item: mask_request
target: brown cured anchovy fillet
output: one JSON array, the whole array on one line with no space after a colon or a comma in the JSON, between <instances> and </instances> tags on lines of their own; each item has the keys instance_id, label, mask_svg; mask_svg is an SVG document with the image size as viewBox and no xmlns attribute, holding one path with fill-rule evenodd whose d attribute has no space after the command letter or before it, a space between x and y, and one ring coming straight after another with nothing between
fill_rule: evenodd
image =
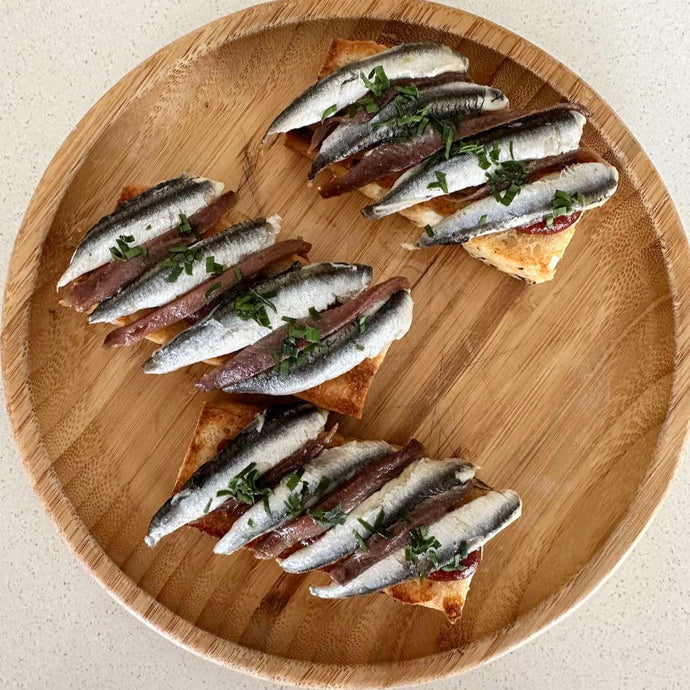
<instances>
[{"instance_id":1,"label":"brown cured anchovy fillet","mask_svg":"<svg viewBox=\"0 0 690 690\"><path fill-rule=\"evenodd\" d=\"M387 535L375 534L369 538L366 551L362 550L356 552L342 561L329 571L332 579L341 584L356 577L372 565L388 555L406 546L412 531L420 527L435 522L448 512L457 507L462 499L466 497L473 487L472 482L468 482L431 497L419 504L406 516L387 529Z\"/></svg>"},{"instance_id":2,"label":"brown cured anchovy fillet","mask_svg":"<svg viewBox=\"0 0 690 690\"><path fill-rule=\"evenodd\" d=\"M196 235L202 235L217 223L227 211L237 203L237 195L232 190L221 195L207 206L188 217L189 224L194 232L181 234L177 228L168 231L145 243L146 253L125 261L110 262L96 269L67 288L67 293L61 299L62 303L79 311L85 311L114 294L125 285L138 277L148 269L169 256L168 248L181 242L189 245L196 240Z\"/></svg>"},{"instance_id":3,"label":"brown cured anchovy fillet","mask_svg":"<svg viewBox=\"0 0 690 690\"><path fill-rule=\"evenodd\" d=\"M330 179L319 185L319 192L323 198L328 198L358 189L372 182L378 181L390 174L402 171L418 163L442 148L444 143L441 134L431 126L420 136L406 142L387 142L376 147L366 154L344 174L334 175ZM460 120L454 124L453 141L478 135L499 127L507 125L527 117L535 117L563 109L575 110L587 116L588 112L578 104L561 103L556 105L530 110L501 111Z\"/></svg>"},{"instance_id":4,"label":"brown cured anchovy fillet","mask_svg":"<svg viewBox=\"0 0 690 690\"><path fill-rule=\"evenodd\" d=\"M316 506L315 510L329 511L336 507L345 512L349 512L390 480L397 476L414 461L424 456L426 450L418 440L412 439L404 447L374 463L358 474ZM304 515L296 520L268 534L249 545L255 556L262 559L270 559L279 557L281 553L300 542L317 536L327 531L328 527L318 524L308 515Z\"/></svg>"},{"instance_id":5,"label":"brown cured anchovy fillet","mask_svg":"<svg viewBox=\"0 0 690 690\"><path fill-rule=\"evenodd\" d=\"M281 242L254 253L236 265L229 268L221 274L209 279L184 295L129 324L112 331L105 339L103 345L110 348L131 345L141 340L150 334L190 316L206 306L210 301L248 277L252 277L272 263L295 254L306 254L311 250L311 244L298 239Z\"/></svg>"},{"instance_id":6,"label":"brown cured anchovy fillet","mask_svg":"<svg viewBox=\"0 0 690 690\"><path fill-rule=\"evenodd\" d=\"M239 381L243 381L276 365L276 353L280 352L282 344L289 333L290 324L286 324L243 350L225 364L205 374L196 385L201 390L206 391L224 388ZM317 329L321 339L336 331L379 302L384 301L398 290L409 289L409 283L405 277L396 277L366 290L356 297L339 306L320 313L317 319L313 316L295 322L291 327L296 328L311 327ZM307 345L307 340L299 340L297 345Z\"/></svg>"}]
</instances>

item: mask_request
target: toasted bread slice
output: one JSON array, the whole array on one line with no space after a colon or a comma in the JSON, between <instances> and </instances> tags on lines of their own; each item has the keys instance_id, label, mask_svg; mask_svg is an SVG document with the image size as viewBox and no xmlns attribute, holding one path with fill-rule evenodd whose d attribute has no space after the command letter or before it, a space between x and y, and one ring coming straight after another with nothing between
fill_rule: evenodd
<instances>
[{"instance_id":1,"label":"toasted bread slice","mask_svg":"<svg viewBox=\"0 0 690 690\"><path fill-rule=\"evenodd\" d=\"M256 406L224 400L205 404L199 416L193 438L179 471L173 493L177 492L192 475L197 468L215 455L224 442L233 438L245 427L262 408ZM461 615L473 575L461 580L449 581L416 580L400 584L385 590L386 594L403 603L425 606L443 612L451 623L457 622ZM233 514L218 509L191 525L197 529L216 538L220 538L229 530L235 519ZM335 436L334 444L342 443L345 439Z\"/></svg>"},{"instance_id":2,"label":"toasted bread slice","mask_svg":"<svg viewBox=\"0 0 690 690\"><path fill-rule=\"evenodd\" d=\"M516 278L529 283L542 283L553 279L557 265L564 253L575 231L576 223L565 230L552 234L532 235L510 231L473 239L463 245L470 255ZM370 56L387 49L388 47L371 41L353 41L334 38L317 78L322 78L331 72L350 63ZM438 203L426 202L401 211L400 214L419 226L434 225L442 220L447 211ZM286 145L312 158L316 152L309 152L309 143L297 133L289 133L286 137ZM369 183L358 190L369 198L378 201L391 187L380 183ZM334 165L333 171L343 170L342 166Z\"/></svg>"},{"instance_id":3,"label":"toasted bread slice","mask_svg":"<svg viewBox=\"0 0 690 690\"><path fill-rule=\"evenodd\" d=\"M309 401L325 409L358 419L362 416L369 388L387 352L387 348L374 358L368 359L349 371L312 389L296 394L296 397ZM145 338L159 345L163 345L171 340L186 328L185 324L178 322L149 335ZM120 204L140 194L146 188L127 184L122 190L117 203ZM114 320L113 325L120 326L133 322L147 312L143 310L134 314ZM226 226L220 222L206 234L211 235L222 230ZM228 358L213 358L206 362L217 366ZM294 260L300 260L298 256Z\"/></svg>"}]
</instances>

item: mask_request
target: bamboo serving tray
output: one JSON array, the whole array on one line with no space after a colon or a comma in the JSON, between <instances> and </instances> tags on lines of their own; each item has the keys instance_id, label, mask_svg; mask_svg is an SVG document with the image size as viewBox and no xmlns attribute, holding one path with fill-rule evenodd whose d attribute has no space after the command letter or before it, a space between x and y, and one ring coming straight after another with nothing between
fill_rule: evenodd
<instances>
[{"instance_id":1,"label":"bamboo serving tray","mask_svg":"<svg viewBox=\"0 0 690 690\"><path fill-rule=\"evenodd\" d=\"M597 94L556 60L507 30L462 11L414 0L301 0L257 6L218 20L170 44L130 72L91 109L57 152L32 198L15 244L4 301L3 370L8 407L17 441L35 489L70 547L94 576L128 609L166 636L213 661L286 683L352 687L391 685L436 679L466 670L506 652L557 621L595 590L633 546L662 500L678 462L689 412L689 251L682 227L665 187L636 140ZM233 218L279 213L285 218L283 238L301 235L315 245L311 259L372 263L377 281L402 273L414 284L415 321L407 337L393 345L371 389L363 421L344 421L344 433L402 443L414 434L437 456L460 454L482 466L481 477L496 486L518 490L524 501L524 516L490 544L474 581L461 624L450 626L440 614L373 595L337 603L309 596L308 584L325 579L321 573L298 578L244 553L231 557L213 557L211 539L184 529L151 550L141 541L152 514L169 494L205 397L191 385L204 365L158 378L139 371L152 345L107 351L99 347L107 330L58 305L54 286L84 230L111 209L123 184L149 185L187 170L222 181L241 196ZM606 207L586 214L552 283L530 287L473 260L458 246L408 253L399 246L417 237L419 230L398 216L374 224L358 214L366 200L357 194L326 201L305 183L308 163L277 140L261 151L258 141L275 114L313 80L333 37L368 39L390 44L419 40L443 41L469 56L474 80L502 88L515 109L573 99L592 111L583 141L620 169L620 190Z\"/></svg>"}]
</instances>

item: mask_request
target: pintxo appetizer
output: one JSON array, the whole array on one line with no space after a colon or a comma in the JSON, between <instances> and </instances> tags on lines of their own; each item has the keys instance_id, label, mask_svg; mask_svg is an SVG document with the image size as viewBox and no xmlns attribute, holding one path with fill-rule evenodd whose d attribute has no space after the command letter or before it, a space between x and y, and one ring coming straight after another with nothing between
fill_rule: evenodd
<instances>
[{"instance_id":1,"label":"pintxo appetizer","mask_svg":"<svg viewBox=\"0 0 690 690\"><path fill-rule=\"evenodd\" d=\"M411 326L412 304L407 281L399 277L373 287L370 266L338 263L307 264L306 257L312 245L300 239L277 241L282 222L279 216L250 220L226 227L219 222L234 202L234 193L221 194L222 184L186 175L135 193L89 231L76 249L71 264L59 282L62 303L89 312L89 323L112 323L119 326L104 339L105 347L130 346L145 338L161 345L142 366L147 374L163 374L203 361L222 366L200 379L199 388L274 395L296 395L343 414L361 416L368 387L391 342L402 337Z\"/></svg>"},{"instance_id":2,"label":"pintxo appetizer","mask_svg":"<svg viewBox=\"0 0 690 690\"><path fill-rule=\"evenodd\" d=\"M455 68L444 68L433 75L417 72L402 76L387 71L388 57L404 50L405 46L390 49L368 41L334 40L316 83L277 117L266 136L285 131L287 145L314 159L309 175L325 199L358 189L374 201L362 211L372 221L398 212L425 229L418 241L405 247L421 248L439 244L461 244L471 255L523 281L537 283L552 279L583 212L602 205L617 191L618 171L580 143L588 112L576 104L565 103L532 110L507 110L508 101L500 91L470 82L467 59L455 52ZM315 109L308 107L313 93L335 93L335 84L345 85L347 79L348 97L338 98L317 117ZM356 97L350 83L358 79L365 93Z\"/></svg>"},{"instance_id":3,"label":"pintxo appetizer","mask_svg":"<svg viewBox=\"0 0 690 690\"><path fill-rule=\"evenodd\" d=\"M521 501L513 491L495 491L475 477L477 467L461 459L432 460L416 439L399 449L383 441L346 440L339 436L324 410L304 404L266 411L254 406L225 402L203 408L193 440L179 474L174 492L153 518L145 541L151 547L182 526L191 525L219 539L213 551L226 555L245 547L262 559L276 558L283 569L292 574L324 569L331 577L331 585L310 588L315 597L338 598L383 591L397 600L442 610L453 623L459 619L471 580L479 564L484 544L521 515Z\"/></svg>"}]
</instances>

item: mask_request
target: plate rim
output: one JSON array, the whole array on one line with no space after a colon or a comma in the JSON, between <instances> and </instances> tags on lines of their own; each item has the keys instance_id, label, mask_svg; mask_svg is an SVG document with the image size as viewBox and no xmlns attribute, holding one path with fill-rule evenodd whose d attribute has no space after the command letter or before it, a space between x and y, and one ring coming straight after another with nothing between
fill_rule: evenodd
<instances>
[{"instance_id":1,"label":"plate rim","mask_svg":"<svg viewBox=\"0 0 690 690\"><path fill-rule=\"evenodd\" d=\"M7 411L22 460L37 495L68 546L99 583L125 608L165 637L195 653L227 667L276 682L334 687L390 686L434 680L461 673L500 656L540 634L577 608L607 580L641 537L663 501L680 461L690 415L690 293L690 249L679 217L665 185L635 137L603 99L566 66L539 47L491 21L459 9L420 0L339 0L281 0L243 9L220 17L164 46L125 75L92 106L66 138L47 167L32 196L13 245L3 302L2 365ZM408 660L357 665L342 665L291 659L248 648L205 631L165 607L122 572L91 535L63 491L38 434L28 377L28 353L24 347L29 324L29 310L42 246L64 194L92 146L122 111L149 89L179 61L196 59L200 52L211 52L228 42L278 26L328 19L355 19L365 16L372 20L414 22L462 36L510 58L558 91L589 106L600 134L625 161L626 169L654 224L668 273L674 323L674 363L672 388L667 411L652 458L627 511L596 554L570 581L510 625L464 647ZM554 83L555 77L569 79L569 89ZM651 179L655 183L651 191L643 186ZM616 126L623 134L613 135Z\"/></svg>"}]
</instances>

